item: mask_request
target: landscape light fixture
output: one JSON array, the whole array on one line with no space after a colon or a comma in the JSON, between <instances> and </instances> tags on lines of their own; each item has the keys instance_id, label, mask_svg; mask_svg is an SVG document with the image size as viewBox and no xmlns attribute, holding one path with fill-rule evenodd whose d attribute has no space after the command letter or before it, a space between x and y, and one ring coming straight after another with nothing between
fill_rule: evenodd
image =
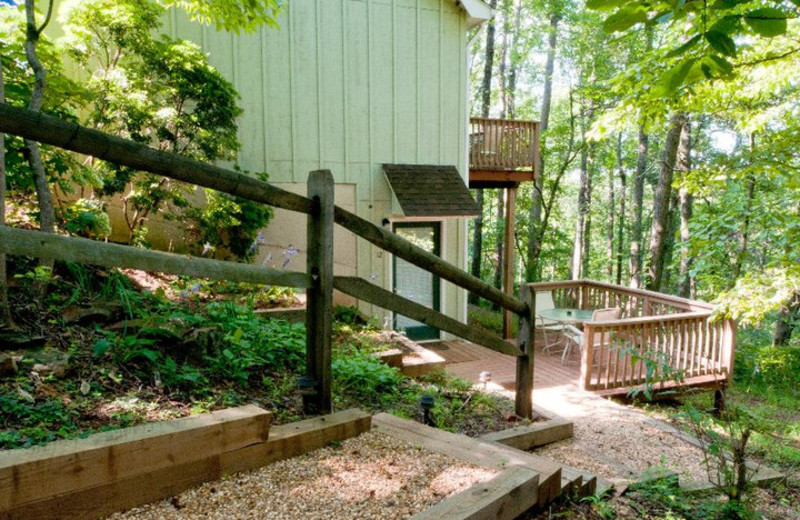
<instances>
[{"instance_id":1,"label":"landscape light fixture","mask_svg":"<svg viewBox=\"0 0 800 520\"><path fill-rule=\"evenodd\" d=\"M316 395L317 391L317 381L312 377L308 375L304 375L297 381L296 386L299 394L303 396L311 396Z\"/></svg>"},{"instance_id":2,"label":"landscape light fixture","mask_svg":"<svg viewBox=\"0 0 800 520\"><path fill-rule=\"evenodd\" d=\"M484 390L486 390L487 386L487 385L492 379L492 373L488 371L482 371L479 375L479 382L483 383Z\"/></svg>"},{"instance_id":3,"label":"landscape light fixture","mask_svg":"<svg viewBox=\"0 0 800 520\"><path fill-rule=\"evenodd\" d=\"M423 412L423 424L430 426L435 426L430 416L430 412L434 405L435 401L433 396L429 394L421 395L419 402Z\"/></svg>"}]
</instances>

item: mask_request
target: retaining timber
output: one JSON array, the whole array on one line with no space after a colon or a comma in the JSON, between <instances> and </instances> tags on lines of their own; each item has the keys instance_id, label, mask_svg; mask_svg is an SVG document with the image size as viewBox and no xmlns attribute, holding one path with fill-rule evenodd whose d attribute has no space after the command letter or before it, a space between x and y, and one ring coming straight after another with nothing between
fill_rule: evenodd
<instances>
[{"instance_id":1,"label":"retaining timber","mask_svg":"<svg viewBox=\"0 0 800 520\"><path fill-rule=\"evenodd\" d=\"M58 441L49 445L0 453L0 520L52 520L73 519L88 520L102 518L112 513L172 496L207 481L215 480L232 473L254 469L275 461L295 456L360 434L370 429L370 416L358 410L351 410L270 428L272 414L251 405L188 418L149 424L93 435L84 439Z\"/></svg>"}]
</instances>

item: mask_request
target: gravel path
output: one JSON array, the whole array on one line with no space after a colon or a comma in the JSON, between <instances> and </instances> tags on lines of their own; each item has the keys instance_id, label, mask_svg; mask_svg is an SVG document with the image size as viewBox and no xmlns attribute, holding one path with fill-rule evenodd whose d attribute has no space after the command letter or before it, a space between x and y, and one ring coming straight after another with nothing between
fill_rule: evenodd
<instances>
[{"instance_id":1,"label":"gravel path","mask_svg":"<svg viewBox=\"0 0 800 520\"><path fill-rule=\"evenodd\" d=\"M536 453L601 476L615 483L621 483L635 479L652 467L665 466L687 479L694 481L707 481L701 451L673 435L647 423L649 417L636 409L580 391L574 385L537 390L533 393L536 405L574 422L574 438L538 449Z\"/></svg>"},{"instance_id":2,"label":"gravel path","mask_svg":"<svg viewBox=\"0 0 800 520\"><path fill-rule=\"evenodd\" d=\"M305 520L368 519L385 520L405 518L430 507L444 498L493 477L495 472L467 464L375 432L370 432L343 442L339 446L324 448L299 457L275 463L254 471L235 475L219 481L210 482L169 499L113 515L107 520L262 519L301 519Z\"/></svg>"}]
</instances>

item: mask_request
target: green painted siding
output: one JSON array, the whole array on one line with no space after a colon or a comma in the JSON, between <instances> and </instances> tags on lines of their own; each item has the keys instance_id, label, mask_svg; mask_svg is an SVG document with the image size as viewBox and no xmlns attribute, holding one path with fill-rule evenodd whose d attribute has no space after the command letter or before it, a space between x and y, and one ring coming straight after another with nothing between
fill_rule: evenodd
<instances>
[{"instance_id":1,"label":"green painted siding","mask_svg":"<svg viewBox=\"0 0 800 520\"><path fill-rule=\"evenodd\" d=\"M236 36L199 26L174 10L169 13L166 28L171 35L193 40L207 50L211 63L233 81L242 98L241 103L245 111L240 123L240 138L243 145L238 162L244 170L269 172L271 181L304 183L309 171L321 168L331 169L337 182L356 184L356 211L376 224L392 214L391 193L380 167L383 162L453 164L466 176L467 91L466 16L452 0L291 0L277 30L265 28L253 35ZM390 257L359 240L357 255L357 274L388 287L391 273ZM466 221L448 221L444 227L443 257L463 268L466 264ZM463 318L464 296L445 284L442 294L443 311Z\"/></svg>"}]
</instances>

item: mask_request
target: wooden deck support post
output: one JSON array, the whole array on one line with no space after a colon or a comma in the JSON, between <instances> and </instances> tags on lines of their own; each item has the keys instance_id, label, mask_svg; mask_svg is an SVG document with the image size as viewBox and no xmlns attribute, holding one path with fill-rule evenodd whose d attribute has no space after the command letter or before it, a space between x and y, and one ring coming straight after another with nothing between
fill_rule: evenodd
<instances>
[{"instance_id":1,"label":"wooden deck support post","mask_svg":"<svg viewBox=\"0 0 800 520\"><path fill-rule=\"evenodd\" d=\"M726 380L729 384L733 381L733 377L736 334L737 326L737 322L732 319L726 319L723 323L723 338L721 347L722 351L720 357L722 365L726 372Z\"/></svg>"},{"instance_id":2,"label":"wooden deck support post","mask_svg":"<svg viewBox=\"0 0 800 520\"><path fill-rule=\"evenodd\" d=\"M508 295L513 297L514 293L515 240L514 240L516 224L515 214L516 208L517 185L506 189L506 218L505 222L504 247L503 280L503 291ZM504 308L503 313L503 338L507 339L512 337L512 312Z\"/></svg>"},{"instance_id":3,"label":"wooden deck support post","mask_svg":"<svg viewBox=\"0 0 800 520\"><path fill-rule=\"evenodd\" d=\"M306 350L307 368L303 395L304 411L308 414L329 414L332 408L331 397L331 365L333 269L334 184L334 180L330 170L319 170L309 173L307 188L307 195L313 202L314 206L308 217L307 232L307 273L312 276L312 286L307 291L307 301L306 324L307 331Z\"/></svg>"},{"instance_id":4,"label":"wooden deck support post","mask_svg":"<svg viewBox=\"0 0 800 520\"><path fill-rule=\"evenodd\" d=\"M533 417L533 398L532 394L534 385L534 352L535 344L534 340L535 328L535 302L534 293L531 287L523 284L520 288L520 299L528 305L528 314L520 315L517 342L517 347L522 353L517 359L515 409L515 413L519 416L530 419Z\"/></svg>"}]
</instances>

